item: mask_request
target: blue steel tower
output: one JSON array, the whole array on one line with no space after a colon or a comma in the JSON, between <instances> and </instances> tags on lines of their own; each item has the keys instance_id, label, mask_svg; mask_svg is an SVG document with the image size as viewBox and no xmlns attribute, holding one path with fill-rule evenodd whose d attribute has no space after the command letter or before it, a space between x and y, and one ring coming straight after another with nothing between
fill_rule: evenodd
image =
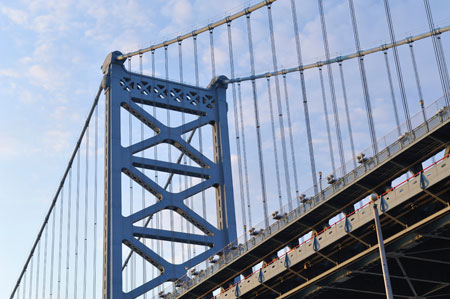
<instances>
[{"instance_id":1,"label":"blue steel tower","mask_svg":"<svg viewBox=\"0 0 450 299\"><path fill-rule=\"evenodd\" d=\"M112 52L107 57L102 67L104 78L103 82L106 98L106 123L105 188L104 241L103 298L108 299L136 298L167 281L175 281L186 274L186 269L190 268L222 250L225 246L236 239L236 230L227 115L226 90L227 86L224 82L227 78L222 76L214 79L207 89L128 72L123 66L124 60L117 60L121 52ZM160 270L160 275L128 292L124 292L122 276L123 256L123 244ZM173 242L177 242L207 246L207 250L179 264L172 264L156 251L137 239L137 237ZM122 210L122 174L125 174L157 198L154 204L137 211L125 217ZM137 226L137 222L152 216L163 210L173 210L205 234L203 235ZM154 136L128 146L122 146L121 125L121 112L122 108L138 119L146 126L155 132ZM215 196L217 211L217 225L212 224L188 207L185 200L211 187L216 188ZM178 193L171 192L161 186L139 169L145 169L199 178L201 182ZM164 142L177 148L195 162L199 166L190 166L154 159L144 158L137 154ZM207 125L212 125L214 161L210 160L181 136ZM146 105L196 115L197 119L177 127L170 127L165 125L145 110L141 105Z\"/></svg>"}]
</instances>

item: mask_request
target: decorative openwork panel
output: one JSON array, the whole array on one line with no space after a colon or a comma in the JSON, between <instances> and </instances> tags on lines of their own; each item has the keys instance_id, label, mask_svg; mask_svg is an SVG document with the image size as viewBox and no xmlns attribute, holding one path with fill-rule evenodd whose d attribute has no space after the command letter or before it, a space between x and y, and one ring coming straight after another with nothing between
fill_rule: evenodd
<instances>
[{"instance_id":1,"label":"decorative openwork panel","mask_svg":"<svg viewBox=\"0 0 450 299\"><path fill-rule=\"evenodd\" d=\"M135 298L165 282L177 280L186 275L186 269L190 268L223 249L227 244L236 239L236 234L227 117L227 105L225 99L226 85L222 83L225 78L219 77L213 81L208 89L200 88L128 72L116 58L121 53L113 52L106 59L102 69L105 75L104 83L106 92L106 188L105 193L104 298ZM159 276L126 293L122 286L123 244L161 271ZM206 246L206 250L179 264L172 264L148 245L137 239L138 237ZM155 203L125 217L122 210L122 172L157 198ZM163 210L172 210L199 229L204 235L138 226L137 222L152 216ZM146 126L155 132L154 136L145 139L125 147L121 143L121 108L133 115ZM187 205L185 200L211 187L216 188L217 226L210 223ZM181 165L176 163L141 157L136 154L161 144L171 144L195 162L197 166ZM143 169L200 178L200 182L177 193L165 189L148 176ZM182 137L185 134L206 125L212 125L214 160L209 159ZM168 127L145 110L144 105L198 115L196 119L178 127Z\"/></svg>"}]
</instances>

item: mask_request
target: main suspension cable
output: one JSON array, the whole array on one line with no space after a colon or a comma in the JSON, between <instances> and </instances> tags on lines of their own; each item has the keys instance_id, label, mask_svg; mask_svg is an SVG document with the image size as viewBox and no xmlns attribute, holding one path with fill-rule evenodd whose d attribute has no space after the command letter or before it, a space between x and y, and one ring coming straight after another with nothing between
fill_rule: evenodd
<instances>
[{"instance_id":1,"label":"main suspension cable","mask_svg":"<svg viewBox=\"0 0 450 299\"><path fill-rule=\"evenodd\" d=\"M330 126L328 113L326 97L324 84L323 79L322 71L322 67L319 67L319 73L320 81L322 96L324 112L326 124L327 133L330 156L333 174L336 175L336 171L335 164L333 147L331 137Z\"/></svg>"},{"instance_id":2,"label":"main suspension cable","mask_svg":"<svg viewBox=\"0 0 450 299\"><path fill-rule=\"evenodd\" d=\"M257 141L259 162L260 172L260 180L262 192L262 200L264 213L265 225L266 230L269 226L268 213L267 201L267 197L265 185L264 166L263 161L262 142L260 129L259 114L257 97L256 84L255 79L251 80L253 96L254 108L256 127ZM248 42L251 67L251 72L253 76L255 73L255 66L253 48L252 36L251 29L250 14L246 15L247 22Z\"/></svg>"},{"instance_id":3,"label":"main suspension cable","mask_svg":"<svg viewBox=\"0 0 450 299\"><path fill-rule=\"evenodd\" d=\"M375 125L373 118L372 108L367 80L363 55L360 55L358 60L361 80L363 91L364 96L364 100L368 122L368 124L374 156L378 153L378 150ZM360 43L358 29L353 1L354 0L349 0L349 4L353 30L356 49L358 53L361 53Z\"/></svg>"},{"instance_id":4,"label":"main suspension cable","mask_svg":"<svg viewBox=\"0 0 450 299\"><path fill-rule=\"evenodd\" d=\"M310 121L306 90L306 87L303 70L299 72L300 76L300 82L302 93L303 104L305 121L306 130L307 134L308 146L310 159L311 175L315 194L317 194L318 190L314 154ZM296 44L297 58L298 65L301 66L303 65L301 51L298 26L297 15L296 11L295 0L291 0L291 7L293 22L294 31Z\"/></svg>"},{"instance_id":5,"label":"main suspension cable","mask_svg":"<svg viewBox=\"0 0 450 299\"><path fill-rule=\"evenodd\" d=\"M279 76L275 76L275 83L277 103L277 107L279 119L279 128L281 135L282 153L284 165L284 169L286 188L287 197L289 212L292 211L292 200L293 200L291 192L290 179L289 168L287 154L287 150L285 132L284 126L283 113L279 80ZM268 17L269 23L269 28L271 43L273 69L274 73L278 71L278 67L274 33L271 6L269 3L267 6Z\"/></svg>"},{"instance_id":6,"label":"main suspension cable","mask_svg":"<svg viewBox=\"0 0 450 299\"><path fill-rule=\"evenodd\" d=\"M391 99L392 101L394 114L398 132L399 137L401 134L400 122L398 112L395 96L395 94L393 86L392 79L389 62L388 54L387 50L383 50L385 61L385 62L388 78L389 85L391 94Z\"/></svg>"},{"instance_id":7,"label":"main suspension cable","mask_svg":"<svg viewBox=\"0 0 450 299\"><path fill-rule=\"evenodd\" d=\"M273 111L272 96L271 90L270 77L267 77L267 85L269 104L271 123L272 135L272 139L274 151L274 157L275 167L276 173L275 173L277 184L277 194L279 203L279 207L281 215L284 215L282 200L281 190L280 175L278 157L278 153L275 128Z\"/></svg>"},{"instance_id":8,"label":"main suspension cable","mask_svg":"<svg viewBox=\"0 0 450 299\"><path fill-rule=\"evenodd\" d=\"M339 62L339 65L340 75L342 87L344 101L345 113L346 111L347 125L348 129L351 148L352 154L352 159L355 170L357 166L356 161L356 155L353 136L352 129L351 120L349 111L347 95L344 75L342 62Z\"/></svg>"},{"instance_id":9,"label":"main suspension cable","mask_svg":"<svg viewBox=\"0 0 450 299\"><path fill-rule=\"evenodd\" d=\"M396 68L398 80L404 113L405 115L405 119L407 127L407 131L412 134L412 129L410 117L408 104L404 84L403 79L397 47L396 44L395 36L389 4L389 0L384 0L385 12L387 20L391 41L393 45L393 52Z\"/></svg>"},{"instance_id":10,"label":"main suspension cable","mask_svg":"<svg viewBox=\"0 0 450 299\"><path fill-rule=\"evenodd\" d=\"M335 125L339 154L341 164L342 176L346 174L344 153L343 147L339 116L337 105L337 100L336 98L334 82L331 64L327 64L328 79L331 96L332 107L334 116ZM321 23L322 34L326 60L330 60L330 55L329 48L327 32L324 13L322 0L318 0L319 8Z\"/></svg>"}]
</instances>

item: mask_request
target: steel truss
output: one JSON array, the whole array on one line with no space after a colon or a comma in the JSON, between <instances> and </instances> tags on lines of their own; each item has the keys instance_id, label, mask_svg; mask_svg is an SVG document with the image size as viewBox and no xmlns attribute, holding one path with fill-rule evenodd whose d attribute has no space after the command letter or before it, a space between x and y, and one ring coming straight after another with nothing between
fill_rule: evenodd
<instances>
[{"instance_id":1,"label":"steel truss","mask_svg":"<svg viewBox=\"0 0 450 299\"><path fill-rule=\"evenodd\" d=\"M186 269L190 268L222 250L227 244L236 239L236 231L227 117L226 90L227 86L224 82L227 78L222 76L214 79L207 89L136 74L125 70L122 62L116 58L123 54L119 52L112 52L107 57L102 67L104 78L103 82L106 98L105 162L106 166L105 180L104 247L104 283L103 298L135 298L168 281L175 281L182 277L186 277ZM122 269L123 261L123 244L159 269L160 275L128 292L123 291ZM136 238L142 238L202 245L207 246L207 250L180 264L173 264ZM122 172L158 198L154 204L133 213L125 218L122 212L122 189L121 184ZM203 235L136 226L134 224L163 210L173 210L204 233ZM130 113L155 132L155 135L127 147L121 146L121 107ZM213 225L188 207L184 200L211 187L216 188L217 226ZM200 178L201 182L178 193L168 192L143 172L137 169L145 169ZM169 144L177 148L195 162L198 166L181 165L137 156L142 151L164 143ZM213 126L213 139L214 161L210 160L191 145L181 136L207 125ZM178 127L168 127L159 121L144 109L143 105L154 106L164 109L193 114L199 118Z\"/></svg>"}]
</instances>

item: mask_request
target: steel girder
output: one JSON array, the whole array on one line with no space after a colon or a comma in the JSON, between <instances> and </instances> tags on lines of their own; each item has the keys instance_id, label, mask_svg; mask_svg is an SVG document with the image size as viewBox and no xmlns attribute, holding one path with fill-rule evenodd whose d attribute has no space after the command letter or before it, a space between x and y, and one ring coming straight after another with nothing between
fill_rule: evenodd
<instances>
[{"instance_id":1,"label":"steel girder","mask_svg":"<svg viewBox=\"0 0 450 299\"><path fill-rule=\"evenodd\" d=\"M236 230L231 167L227 118L226 86L223 82L228 79L222 76L214 79L207 89L164 80L129 72L123 66L123 61L118 60L119 52L112 52L107 57L102 67L104 78L103 82L106 98L105 164L106 168L105 179L104 248L103 273L103 298L114 299L135 298L168 281L175 281L186 274L186 269L190 268L222 250L225 246L236 239ZM160 270L160 275L128 292L123 291L122 271L123 259L122 245L124 244ZM180 264L172 264L142 242L137 237L209 246L207 250ZM159 229L135 226L136 222L149 217L164 209L173 210L202 231L204 235L190 234ZM158 198L155 203L126 217L122 214L122 191L121 183L122 173L128 175L131 179ZM154 136L125 147L121 144L121 111L122 107L155 132ZM201 182L179 193L170 192L159 185L138 168L148 169L193 177L202 178ZM217 226L213 225L186 205L184 200L211 187L216 188ZM183 165L135 156L137 153L163 143L171 144L199 165L197 167ZM214 162L207 158L181 136L205 125L213 125L213 138ZM197 119L178 127L168 127L143 109L142 104L197 115Z\"/></svg>"}]
</instances>

